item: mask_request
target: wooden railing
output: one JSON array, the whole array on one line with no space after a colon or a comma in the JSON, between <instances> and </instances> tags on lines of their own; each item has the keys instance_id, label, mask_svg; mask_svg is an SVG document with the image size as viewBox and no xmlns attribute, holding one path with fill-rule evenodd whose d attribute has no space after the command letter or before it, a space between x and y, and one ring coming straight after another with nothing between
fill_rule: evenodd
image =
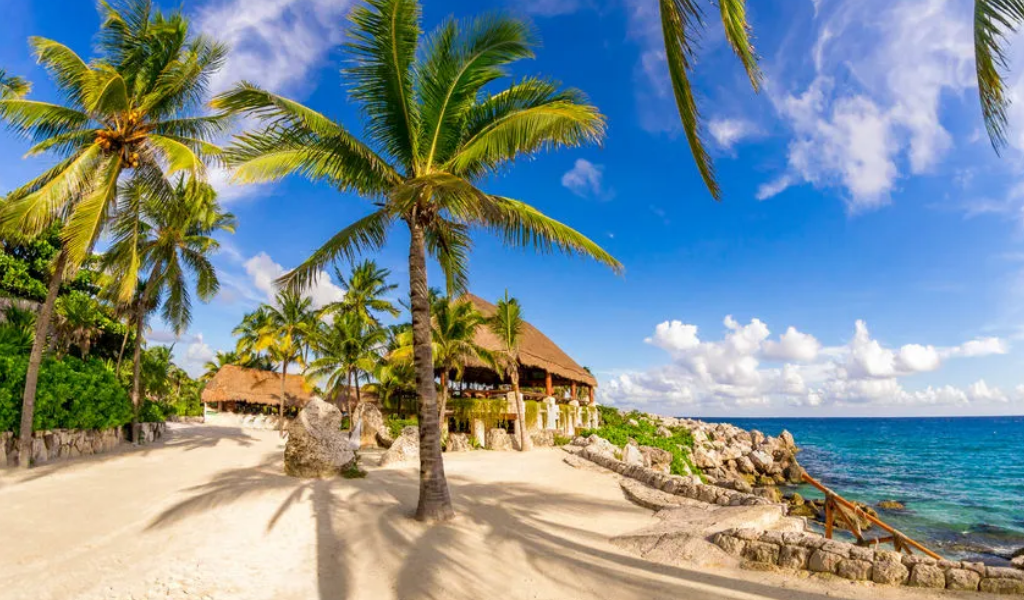
<instances>
[{"instance_id":1,"label":"wooden railing","mask_svg":"<svg viewBox=\"0 0 1024 600\"><path fill-rule=\"evenodd\" d=\"M845 524L847 528L855 537L858 545L866 546L892 542L896 551L913 555L913 549L917 549L926 555L942 561L942 557L879 519L865 512L804 472L803 477L804 481L810 484L825 494L825 537L831 539L837 518ZM877 526L891 535L874 538L865 538L855 517L859 517Z\"/></svg>"}]
</instances>

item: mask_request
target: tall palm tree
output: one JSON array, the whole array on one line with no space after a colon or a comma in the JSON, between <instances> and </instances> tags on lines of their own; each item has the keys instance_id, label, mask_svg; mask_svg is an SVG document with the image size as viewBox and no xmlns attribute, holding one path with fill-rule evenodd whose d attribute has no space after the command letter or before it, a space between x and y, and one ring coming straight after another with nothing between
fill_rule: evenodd
<instances>
[{"instance_id":1,"label":"tall palm tree","mask_svg":"<svg viewBox=\"0 0 1024 600\"><path fill-rule=\"evenodd\" d=\"M721 190L716 179L713 162L703 140L701 118L690 81L690 75L695 63L695 46L700 37L704 24L702 11L695 0L647 0L658 2L668 68L678 111L687 141L701 176L710 193L716 200L721 199ZM1008 67L1006 48L1012 36L1024 23L1024 0L974 0L974 34L977 81L984 122L992 144L997 153L1006 144L1007 110L1011 98L1006 93L1004 77ZM760 90L763 77L752 42L751 29L746 16L746 0L718 0L720 15L726 38L744 67L755 93Z\"/></svg>"},{"instance_id":2,"label":"tall palm tree","mask_svg":"<svg viewBox=\"0 0 1024 600\"><path fill-rule=\"evenodd\" d=\"M489 319L487 325L499 340L500 348L494 355L494 361L505 373L511 382L515 398L518 422L517 430L520 440L520 451L531 449L532 443L527 431L525 404L520 392L519 382L520 348L524 323L520 305L515 298L510 298L507 289L503 298L498 301L496 313Z\"/></svg>"},{"instance_id":3,"label":"tall palm tree","mask_svg":"<svg viewBox=\"0 0 1024 600\"><path fill-rule=\"evenodd\" d=\"M233 329L232 334L238 337L235 353L242 361L253 361L261 359L265 356L260 347L260 341L264 331L270 324L270 316L267 305L261 305L254 310L245 314L239 324Z\"/></svg>"},{"instance_id":4,"label":"tall palm tree","mask_svg":"<svg viewBox=\"0 0 1024 600\"><path fill-rule=\"evenodd\" d=\"M305 366L303 359L303 349L307 339L313 334L309 327L315 319L310 299L292 291L285 290L277 294L274 304L265 306L265 323L259 331L255 347L256 351L266 351L271 358L281 366L281 392L279 408L279 431L284 432L284 416L287 370L290 363L298 362L301 366Z\"/></svg>"},{"instance_id":5,"label":"tall palm tree","mask_svg":"<svg viewBox=\"0 0 1024 600\"><path fill-rule=\"evenodd\" d=\"M112 293L119 298L126 280L136 281L130 322L135 328L133 367L132 401L137 413L141 403L140 376L142 347L144 343L145 325L149 314L162 306L162 317L177 335L183 333L192 322L190 280L194 280L198 297L204 302L212 299L219 289L219 282L210 257L221 247L213 235L222 232L234 233L235 217L221 209L212 186L181 177L173 190L171 203L166 202L163 194L153 193L147 185L133 180L121 193L118 219L113 229L114 240L101 262L114 282ZM148 270L146 280L139 280L138 272Z\"/></svg>"},{"instance_id":6,"label":"tall palm tree","mask_svg":"<svg viewBox=\"0 0 1024 600\"><path fill-rule=\"evenodd\" d=\"M360 376L364 374L369 375L380 361L380 355L387 340L387 333L384 328L366 321L363 316L356 312L340 313L330 324L324 324L314 339L314 344L318 358L311 362L308 372L315 377L327 377L327 385L328 393L336 397L340 389L345 386L346 401L349 414L356 414L361 403ZM355 388L355 405L351 403L350 391Z\"/></svg>"},{"instance_id":7,"label":"tall palm tree","mask_svg":"<svg viewBox=\"0 0 1024 600\"><path fill-rule=\"evenodd\" d=\"M353 312L370 325L377 326L381 324L376 314L385 313L395 317L400 314L399 309L386 297L399 287L388 282L391 272L387 269L379 267L375 261L368 259L354 266L350 276L346 278L340 269L335 268L335 275L346 294L341 301L328 304L322 310L322 314L333 314L341 312Z\"/></svg>"},{"instance_id":8,"label":"tall palm tree","mask_svg":"<svg viewBox=\"0 0 1024 600\"><path fill-rule=\"evenodd\" d=\"M432 304L432 354L435 370L439 373L440 385L440 394L438 398L438 413L441 420L442 436L447 430L446 410L450 392L449 387L452 375L456 379L460 379L468 362L475 359L490 363L493 359L488 351L475 342L478 327L486 325L487 321L467 299L441 298ZM407 345L391 355L398 360L412 358L414 349L411 344L412 340L408 338Z\"/></svg>"},{"instance_id":9,"label":"tall palm tree","mask_svg":"<svg viewBox=\"0 0 1024 600\"><path fill-rule=\"evenodd\" d=\"M11 98L21 98L28 94L31 89L31 84L26 80L20 77L8 75L5 69L0 68L0 100Z\"/></svg>"},{"instance_id":10,"label":"tall palm tree","mask_svg":"<svg viewBox=\"0 0 1024 600\"><path fill-rule=\"evenodd\" d=\"M464 288L473 227L493 232L510 246L533 246L543 251L557 250L592 257L618 270L622 265L588 238L523 202L483 191L477 184L510 166L515 159L544 150L596 142L604 136L604 118L577 90L563 89L551 81L530 76L499 89L511 63L533 56L534 38L526 23L499 15L461 23L449 18L421 45L421 9L417 0L370 0L352 10L346 77L351 82L350 99L362 112L366 142L357 139L341 124L305 106L246 83L215 99L215 107L262 118L267 128L241 136L227 155L237 180L252 182L275 180L296 173L346 192L355 192L373 201L376 210L340 231L282 281L295 289L309 285L326 264L384 246L390 227L400 223L409 228L410 298L420 410L420 495L416 515L420 520L447 520L454 515L443 467L432 356L426 263L428 251L443 265L451 289Z\"/></svg>"},{"instance_id":11,"label":"tall palm tree","mask_svg":"<svg viewBox=\"0 0 1024 600\"><path fill-rule=\"evenodd\" d=\"M191 35L188 22L178 11L168 16L152 9L150 0L125 0L116 5L100 2L102 24L97 43L98 56L88 63L67 47L53 40L36 37L29 40L38 62L47 69L64 102L60 104L14 98L0 99L0 118L11 130L33 142L29 155L48 154L59 160L52 167L10 194L0 210L0 234L14 233L34 235L60 220L62 248L54 261L46 299L40 309L36 334L27 370L20 431L21 457L29 457L38 373L56 298L62 280L84 262L108 222L114 207L118 183L124 173L145 182L169 197L171 186L164 177L179 170L198 178L204 175L204 161L220 151L206 141L221 129L221 118L202 114L202 103L210 76L220 68L227 49L203 36ZM135 279L123 284L120 300L130 302Z\"/></svg>"}]
</instances>

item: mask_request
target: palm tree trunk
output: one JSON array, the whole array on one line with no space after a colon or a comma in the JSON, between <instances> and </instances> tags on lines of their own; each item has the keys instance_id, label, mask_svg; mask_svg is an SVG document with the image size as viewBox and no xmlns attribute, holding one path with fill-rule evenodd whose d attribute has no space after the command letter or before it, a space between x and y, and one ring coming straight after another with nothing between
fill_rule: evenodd
<instances>
[{"instance_id":1,"label":"palm tree trunk","mask_svg":"<svg viewBox=\"0 0 1024 600\"><path fill-rule=\"evenodd\" d=\"M512 383L516 401L517 417L517 430L520 440L520 451L527 451L532 449L532 441L528 433L528 426L526 422L525 402L520 393L519 379L518 372L512 374Z\"/></svg>"},{"instance_id":2,"label":"palm tree trunk","mask_svg":"<svg viewBox=\"0 0 1024 600\"><path fill-rule=\"evenodd\" d=\"M361 393L359 379L358 371L357 370L353 372L355 388L356 400L356 405L358 408L361 404Z\"/></svg>"},{"instance_id":3,"label":"palm tree trunk","mask_svg":"<svg viewBox=\"0 0 1024 600\"><path fill-rule=\"evenodd\" d=\"M43 353L47 342L47 337L51 323L55 303L63 277L63 273L67 260L66 254L61 250L54 265L54 271L49 280L47 295L36 318L34 342L31 349L24 388L20 430L19 466L24 469L29 468L32 454L32 439L36 391Z\"/></svg>"},{"instance_id":4,"label":"palm tree trunk","mask_svg":"<svg viewBox=\"0 0 1024 600\"><path fill-rule=\"evenodd\" d=\"M355 425L352 422L353 411L354 407L352 403L352 381L353 369L349 368L347 371L346 380L345 396L346 404L346 409L348 413L350 421L350 429Z\"/></svg>"},{"instance_id":5,"label":"palm tree trunk","mask_svg":"<svg viewBox=\"0 0 1024 600\"><path fill-rule=\"evenodd\" d=\"M131 398L133 407L132 428L131 427L133 441L138 442L140 433L138 425L139 421L141 386L141 349L143 340L144 312L144 300L140 298L135 312L136 326L136 333L134 342L133 359L133 372Z\"/></svg>"},{"instance_id":6,"label":"palm tree trunk","mask_svg":"<svg viewBox=\"0 0 1024 600\"><path fill-rule=\"evenodd\" d=\"M416 517L419 521L447 521L455 516L445 475L441 450L438 408L434 379L429 299L424 231L413 215L409 222L411 238L409 255L410 289L414 358L417 390L420 397L418 413L420 456L420 491Z\"/></svg>"},{"instance_id":7,"label":"palm tree trunk","mask_svg":"<svg viewBox=\"0 0 1024 600\"><path fill-rule=\"evenodd\" d=\"M279 409L279 431L283 436L284 426L284 415L286 383L287 370L288 360L282 360L281 391Z\"/></svg>"},{"instance_id":8,"label":"palm tree trunk","mask_svg":"<svg viewBox=\"0 0 1024 600\"><path fill-rule=\"evenodd\" d=\"M448 429L448 421L446 417L446 406L448 398L448 374L447 370L442 370L440 377L440 395L438 401L439 408L438 411L440 421L440 425L442 437L444 437Z\"/></svg>"}]
</instances>

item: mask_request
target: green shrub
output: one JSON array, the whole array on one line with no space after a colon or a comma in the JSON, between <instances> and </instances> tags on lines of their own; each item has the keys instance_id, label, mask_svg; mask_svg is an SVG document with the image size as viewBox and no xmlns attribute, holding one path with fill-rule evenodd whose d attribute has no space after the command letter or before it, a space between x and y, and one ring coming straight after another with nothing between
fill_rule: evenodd
<instances>
[{"instance_id":1,"label":"green shrub","mask_svg":"<svg viewBox=\"0 0 1024 600\"><path fill-rule=\"evenodd\" d=\"M392 438L393 439L398 438L401 434L405 426L418 426L418 419L415 417L411 417L407 419L402 419L394 415L387 416L387 418L385 423Z\"/></svg>"},{"instance_id":2,"label":"green shrub","mask_svg":"<svg viewBox=\"0 0 1024 600\"><path fill-rule=\"evenodd\" d=\"M568 444L572 441L572 438L555 433L554 438L554 446L564 446Z\"/></svg>"},{"instance_id":3,"label":"green shrub","mask_svg":"<svg viewBox=\"0 0 1024 600\"><path fill-rule=\"evenodd\" d=\"M139 422L149 423L156 422L164 422L168 413L168 408L161 404L147 399L144 402L140 410L139 417Z\"/></svg>"},{"instance_id":4,"label":"green shrub","mask_svg":"<svg viewBox=\"0 0 1024 600\"><path fill-rule=\"evenodd\" d=\"M73 429L104 429L121 426L130 422L132 417L132 408L127 391L121 386L113 372L97 359L83 360L68 356L60 360L50 357L44 359L40 369L33 426L35 430L64 428ZM16 431L20 423L21 403L28 360L26 356L0 356L0 431Z\"/></svg>"},{"instance_id":5,"label":"green shrub","mask_svg":"<svg viewBox=\"0 0 1024 600\"><path fill-rule=\"evenodd\" d=\"M672 437L663 437L657 433L658 426L647 419L645 415L637 411L624 415L613 409L606 407L600 407L603 425L596 429L583 430L579 433L584 437L595 434L622 449L632 439L642 446L649 446L665 450L672 454L671 473L684 476L687 472L699 474L699 469L691 462L691 454L694 444L692 436L688 429L680 427L670 429ZM629 424L630 419L636 420L637 425Z\"/></svg>"}]
</instances>

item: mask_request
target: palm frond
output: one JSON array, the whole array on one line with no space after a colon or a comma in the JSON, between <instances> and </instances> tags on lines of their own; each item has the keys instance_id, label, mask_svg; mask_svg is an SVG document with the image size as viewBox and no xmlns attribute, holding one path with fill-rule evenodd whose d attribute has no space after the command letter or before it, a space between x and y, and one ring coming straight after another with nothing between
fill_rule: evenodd
<instances>
[{"instance_id":1,"label":"palm frond","mask_svg":"<svg viewBox=\"0 0 1024 600\"><path fill-rule=\"evenodd\" d=\"M976 67L980 101L986 128L993 147L997 152L1006 144L1007 110L1010 100L1007 96L1003 74L1009 66L1005 48L1011 35L1016 32L1024 21L1024 0L975 0L974 9L974 34Z\"/></svg>"},{"instance_id":2,"label":"palm frond","mask_svg":"<svg viewBox=\"0 0 1024 600\"><path fill-rule=\"evenodd\" d=\"M50 103L20 99L0 100L0 117L10 130L37 143L48 138L74 132L89 124L91 120L87 114L70 108Z\"/></svg>"},{"instance_id":3,"label":"palm frond","mask_svg":"<svg viewBox=\"0 0 1024 600\"><path fill-rule=\"evenodd\" d=\"M499 236L505 244L515 247L532 247L541 252L559 251L568 254L586 256L608 266L616 273L623 273L623 265L590 239L570 227L550 218L534 208L518 200L497 196L489 196L490 201L484 208L483 226Z\"/></svg>"},{"instance_id":4,"label":"palm frond","mask_svg":"<svg viewBox=\"0 0 1024 600\"><path fill-rule=\"evenodd\" d=\"M80 153L64 161L40 177L12 193L8 200L0 210L0 230L21 232L33 235L37 234L50 225L64 214L66 208L94 188L96 172L106 162L99 147L93 144Z\"/></svg>"},{"instance_id":5,"label":"palm frond","mask_svg":"<svg viewBox=\"0 0 1024 600\"><path fill-rule=\"evenodd\" d=\"M449 297L455 297L468 291L469 283L468 265L472 242L469 232L469 228L463 224L439 219L429 226L425 233L425 238L427 250L439 263L445 276L446 284L446 292Z\"/></svg>"},{"instance_id":6,"label":"palm frond","mask_svg":"<svg viewBox=\"0 0 1024 600\"><path fill-rule=\"evenodd\" d=\"M559 90L556 83L537 79L526 79L476 105L468 115L462 143L445 165L444 170L464 177L476 177L497 169L515 159L548 149L560 147L573 147L586 143L601 142L605 131L605 119L596 108L586 103L586 98L581 92L571 89Z\"/></svg>"},{"instance_id":7,"label":"palm frond","mask_svg":"<svg viewBox=\"0 0 1024 600\"><path fill-rule=\"evenodd\" d=\"M66 224L61 231L61 239L70 264L81 265L88 257L89 252L98 238L115 202L118 178L122 169L119 159L115 156L102 157L100 164L96 166L93 175L96 179L86 196L74 206ZM127 302L131 297L120 299Z\"/></svg>"},{"instance_id":8,"label":"palm frond","mask_svg":"<svg viewBox=\"0 0 1024 600\"><path fill-rule=\"evenodd\" d=\"M755 92L760 90L763 74L759 67L758 58L750 38L751 29L746 14L746 0L719 0L721 16L727 40L742 63Z\"/></svg>"},{"instance_id":9,"label":"palm frond","mask_svg":"<svg viewBox=\"0 0 1024 600\"><path fill-rule=\"evenodd\" d=\"M31 89L31 85L26 79L16 76L9 76L5 69L0 69L0 100L21 98L27 95Z\"/></svg>"},{"instance_id":10,"label":"palm frond","mask_svg":"<svg viewBox=\"0 0 1024 600\"><path fill-rule=\"evenodd\" d=\"M701 26L700 12L693 0L659 0L661 20L669 72L677 107L682 123L684 132L700 174L711 195L717 200L721 198L721 190L716 180L713 163L702 136L700 117L689 78L694 59L692 42L697 34L697 28Z\"/></svg>"},{"instance_id":11,"label":"palm frond","mask_svg":"<svg viewBox=\"0 0 1024 600\"><path fill-rule=\"evenodd\" d=\"M153 134L149 134L148 139L149 144L159 150L167 164L167 176L180 171L187 171L192 177L199 178L205 177L205 165L198 155L187 145L170 137Z\"/></svg>"},{"instance_id":12,"label":"palm frond","mask_svg":"<svg viewBox=\"0 0 1024 600\"><path fill-rule=\"evenodd\" d=\"M352 260L361 253L372 250L379 250L384 244L393 218L386 210L378 210L356 221L336 234L300 265L276 281L279 286L293 291L307 288L314 283L316 279L327 264L340 258Z\"/></svg>"},{"instance_id":13,"label":"palm frond","mask_svg":"<svg viewBox=\"0 0 1024 600\"><path fill-rule=\"evenodd\" d=\"M85 61L68 47L55 41L39 37L29 37L29 43L38 62L49 72L61 94L71 103L78 106L83 106L93 84L93 73Z\"/></svg>"},{"instance_id":14,"label":"palm frond","mask_svg":"<svg viewBox=\"0 0 1024 600\"><path fill-rule=\"evenodd\" d=\"M352 58L352 65L344 70L352 83L350 94L357 101L367 121L366 134L384 151L411 170L416 160L419 123L413 88L413 68L420 32L421 8L417 0L370 0L352 10L350 17L352 25L349 32L350 40L346 47Z\"/></svg>"},{"instance_id":15,"label":"palm frond","mask_svg":"<svg viewBox=\"0 0 1024 600\"><path fill-rule=\"evenodd\" d=\"M429 172L435 163L443 164L458 145L465 115L475 103L479 92L485 85L507 75L506 66L520 59L533 57L534 36L524 21L503 16L491 16L476 19L461 27L452 19L441 25L427 42L426 57L417 75L419 103L422 108L420 151L426 155L419 157L424 168Z\"/></svg>"}]
</instances>

